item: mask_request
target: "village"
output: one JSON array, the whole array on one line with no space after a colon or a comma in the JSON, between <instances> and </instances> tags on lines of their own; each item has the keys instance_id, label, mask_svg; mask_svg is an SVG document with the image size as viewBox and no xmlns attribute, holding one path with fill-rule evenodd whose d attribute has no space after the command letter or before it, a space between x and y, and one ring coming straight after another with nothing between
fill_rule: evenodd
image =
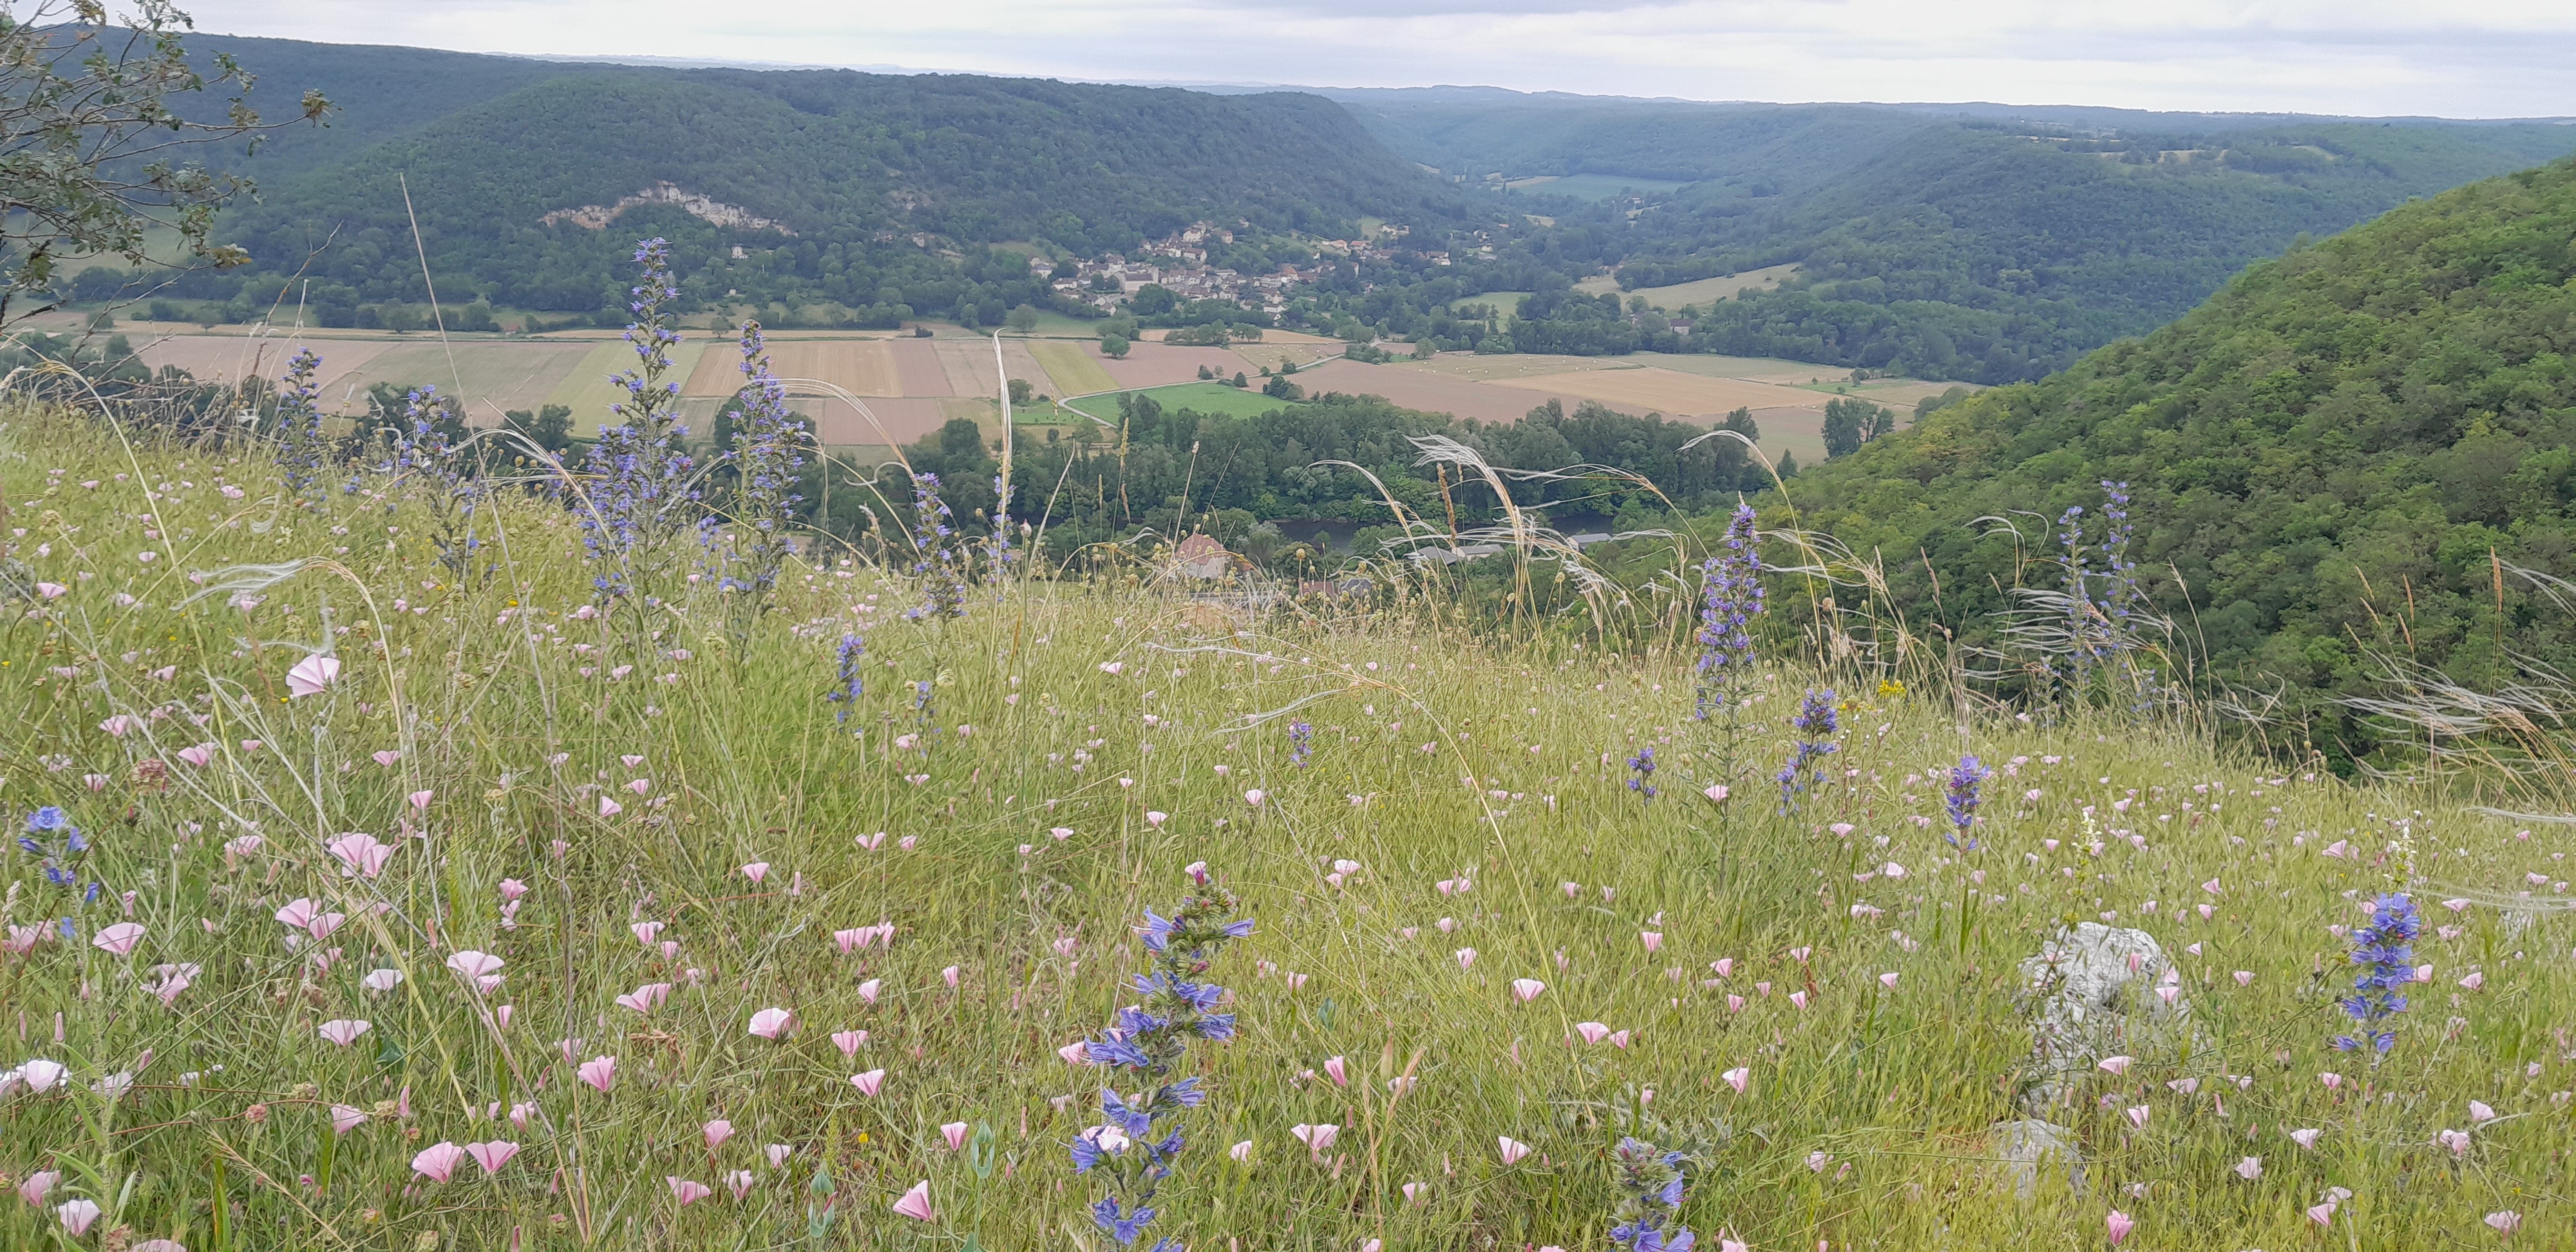
<instances>
[{"instance_id":1,"label":"village","mask_svg":"<svg viewBox=\"0 0 2576 1252\"><path fill-rule=\"evenodd\" d=\"M1185 301L1208 299L1226 300L1262 310L1274 316L1285 310L1293 287L1314 280L1320 270L1337 261L1388 261L1394 255L1387 243L1405 237L1406 227L1386 226L1375 237L1362 239L1322 239L1309 242L1322 259L1303 269L1283 262L1273 273L1249 274L1209 263L1209 246L1234 243L1234 231L1204 220L1144 246L1134 258L1115 252L1076 262L1072 274L1043 256L1030 258L1031 270L1053 272L1052 289L1107 313L1115 312L1119 303L1149 285L1160 285ZM1452 264L1447 252L1433 251L1421 254L1434 265Z\"/></svg>"}]
</instances>

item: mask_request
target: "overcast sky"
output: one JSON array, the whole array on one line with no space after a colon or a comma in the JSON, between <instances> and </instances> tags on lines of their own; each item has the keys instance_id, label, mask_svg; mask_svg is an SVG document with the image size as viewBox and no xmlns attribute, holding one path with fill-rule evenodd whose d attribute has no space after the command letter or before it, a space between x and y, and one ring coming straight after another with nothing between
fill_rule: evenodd
<instances>
[{"instance_id":1,"label":"overcast sky","mask_svg":"<svg viewBox=\"0 0 2576 1252\"><path fill-rule=\"evenodd\" d=\"M776 0L751 6L692 0L180 0L204 31L538 55L633 56L946 70L1136 82L1247 82L1350 86L1492 85L1527 90L1761 101L1990 101L2170 109L2473 117L2576 116L2576 2L2564 0L1508 0Z\"/></svg>"}]
</instances>

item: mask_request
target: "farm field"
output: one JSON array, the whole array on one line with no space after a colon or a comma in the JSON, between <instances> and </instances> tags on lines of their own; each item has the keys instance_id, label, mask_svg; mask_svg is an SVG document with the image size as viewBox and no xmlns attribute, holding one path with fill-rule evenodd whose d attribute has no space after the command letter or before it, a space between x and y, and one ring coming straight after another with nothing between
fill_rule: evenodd
<instances>
[{"instance_id":1,"label":"farm field","mask_svg":"<svg viewBox=\"0 0 2576 1252\"><path fill-rule=\"evenodd\" d=\"M1624 295L1645 297L1653 309L1673 314L1686 305L1706 306L1735 296L1747 290L1771 290L1796 275L1800 267L1797 263L1788 263L1745 272L1659 287L1640 287Z\"/></svg>"},{"instance_id":2,"label":"farm field","mask_svg":"<svg viewBox=\"0 0 2576 1252\"><path fill-rule=\"evenodd\" d=\"M18 654L68 662L0 682L0 743L26 853L12 853L1 980L31 1028L2 1044L0 1171L37 1202L0 1205L0 1247L64 1247L62 1209L90 1205L114 1246L602 1249L1112 1246L1091 1224L1121 1175L1096 1161L1153 1143L1168 1172L1116 1210L1145 1236L1208 1250L1599 1248L1621 1196L1623 1139L1689 1163L1666 1217L1716 1249L2549 1247L2576 1219L2554 1170L2575 1143L2576 1070L2552 1032L2576 996L2560 836L2423 786L2346 781L2216 743L2200 713L2075 703L1989 710L1938 664L1810 656L1796 622L1757 612L1714 719L1695 719L1693 619L1623 597L1576 634L1479 610L1445 571L1369 596L1259 614L1175 588L1144 563L1104 580L987 579L977 557L961 613L910 612L940 587L837 549L784 560L765 613L684 572L707 555L694 526L643 555L657 614L598 596L573 513L511 492L481 503L501 568L458 584L433 541L454 498L417 473L295 505L261 445L135 447L59 413L18 407L0 430L9 495L80 541L11 546L49 597L9 622ZM2354 952L2421 987L2362 1054L2337 1049ZM193 571L227 599L189 602Z\"/></svg>"},{"instance_id":3,"label":"farm field","mask_svg":"<svg viewBox=\"0 0 2576 1252\"><path fill-rule=\"evenodd\" d=\"M1536 176L1505 181L1501 186L1518 191L1570 196L1582 199L1605 199L1630 193L1652 196L1665 195L1691 184L1681 182L1614 175L1579 174L1556 176Z\"/></svg>"},{"instance_id":4,"label":"farm field","mask_svg":"<svg viewBox=\"0 0 2576 1252\"><path fill-rule=\"evenodd\" d=\"M1244 417L1255 416L1288 406L1288 402L1264 395L1257 389L1238 389L1209 382L1192 382L1092 397L1082 403L1082 409L1114 423L1118 395L1127 394L1149 396L1166 409L1189 408L1202 412Z\"/></svg>"},{"instance_id":5,"label":"farm field","mask_svg":"<svg viewBox=\"0 0 2576 1252\"><path fill-rule=\"evenodd\" d=\"M1846 393L1902 409L1948 385L1893 378L1851 384L1835 369L1774 359L1648 354L1615 357L1443 354L1431 360L1364 365L1336 358L1340 342L1315 336L1276 336L1220 349L1136 342L1124 360L1104 357L1094 339L1004 338L1005 368L1051 398L1189 386L1203 366L1225 378L1294 360L1306 389L1380 395L1400 405L1485 421L1513 421L1552 397L1570 410L1588 399L1625 412L1712 422L1738 406L1753 408L1767 453L1820 457L1823 402ZM991 339L959 335L923 338L780 332L769 340L781 377L820 379L866 399L873 423L845 401L814 396L798 400L829 445L909 442L960 416L988 425L997 420L1000 386ZM633 362L625 343L602 333L580 337L455 340L455 372L463 375L470 419L488 426L507 410L562 404L574 409L576 430L588 435L623 393L607 379ZM455 390L446 354L432 337L310 338L323 360L321 396L334 410L362 407L365 387L378 380ZM281 337L188 333L136 339L137 351L150 365L177 364L202 378L230 377L246 367L273 377L293 346ZM704 425L739 384L738 357L729 339L690 331L675 354L693 424ZM1212 387L1180 393L1238 405L1241 392Z\"/></svg>"},{"instance_id":6,"label":"farm field","mask_svg":"<svg viewBox=\"0 0 2576 1252\"><path fill-rule=\"evenodd\" d=\"M1104 366L1095 342L1039 341L1030 343L1029 348L1051 385L1046 389L1056 396L1082 395L1113 390L1120 385Z\"/></svg>"}]
</instances>

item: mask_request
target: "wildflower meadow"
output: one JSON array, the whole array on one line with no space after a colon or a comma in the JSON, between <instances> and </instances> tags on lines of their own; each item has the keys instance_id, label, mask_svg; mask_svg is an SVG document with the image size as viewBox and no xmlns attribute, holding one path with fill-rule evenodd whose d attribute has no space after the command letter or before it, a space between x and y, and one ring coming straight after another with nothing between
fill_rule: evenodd
<instances>
[{"instance_id":1,"label":"wildflower meadow","mask_svg":"<svg viewBox=\"0 0 2576 1252\"><path fill-rule=\"evenodd\" d=\"M738 448L714 451L670 403L668 272L648 245L625 403L572 463L440 424L432 394L390 435L325 436L304 356L250 425L181 435L68 399L17 398L0 415L0 793L11 821L0 986L0 1246L144 1250L698 1248L1511 1250L2568 1247L2576 1010L2565 825L2473 808L2431 782L2348 780L2224 735L2151 676L2100 699L2105 672L2147 673L2128 645L2121 548L2029 619L2074 641L2052 683L1973 699L1958 668L1829 646L1785 612L1801 549L1748 508L1687 570L1667 631L1466 622L1398 562L1365 592L1267 601L1187 592L1146 560L1066 567L1038 556L1043 501L1004 499L1003 518L956 517L926 474L889 496L876 555L795 535L790 495L809 445L748 326Z\"/></svg>"}]
</instances>

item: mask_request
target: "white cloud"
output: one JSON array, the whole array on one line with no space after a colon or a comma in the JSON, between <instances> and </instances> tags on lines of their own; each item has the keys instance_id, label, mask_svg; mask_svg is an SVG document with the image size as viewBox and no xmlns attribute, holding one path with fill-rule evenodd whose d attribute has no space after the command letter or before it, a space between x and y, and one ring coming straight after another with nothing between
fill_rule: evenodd
<instances>
[{"instance_id":1,"label":"white cloud","mask_svg":"<svg viewBox=\"0 0 2576 1252\"><path fill-rule=\"evenodd\" d=\"M2176 109L2484 116L2576 115L2576 4L2497 0L2436 6L2391 0L1997 0L1991 3L1878 0L949 0L938 3L777 0L755 12L684 0L193 0L201 30L524 54L686 57L751 62L911 67L1126 81L1267 82L1349 86L1457 84L1698 99L1939 101L1984 100Z\"/></svg>"}]
</instances>

